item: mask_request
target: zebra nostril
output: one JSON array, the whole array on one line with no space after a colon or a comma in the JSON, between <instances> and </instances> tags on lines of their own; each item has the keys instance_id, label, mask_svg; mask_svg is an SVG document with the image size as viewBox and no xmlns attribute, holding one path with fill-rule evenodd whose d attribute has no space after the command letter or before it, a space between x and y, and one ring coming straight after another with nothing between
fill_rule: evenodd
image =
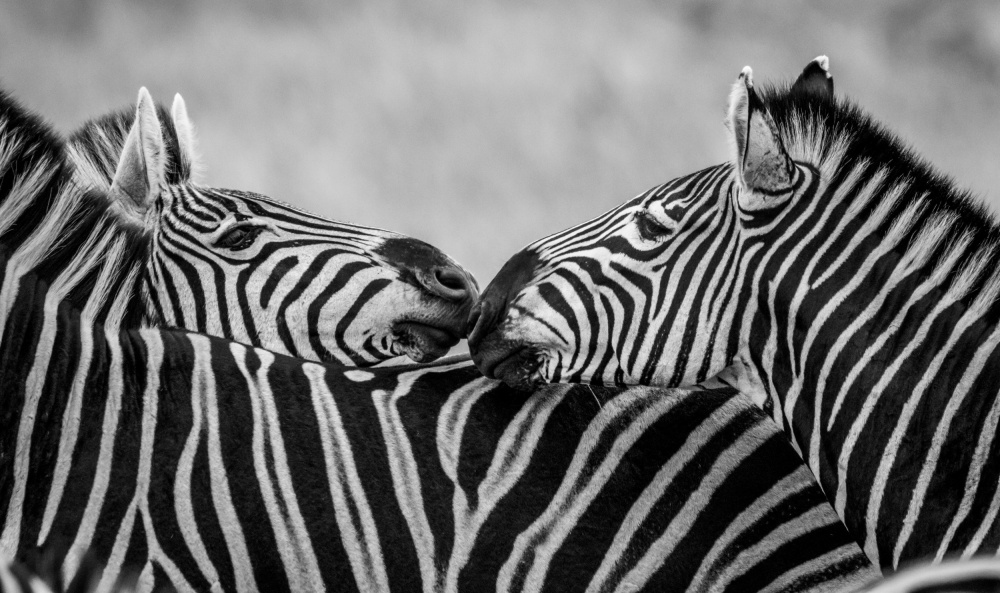
<instances>
[{"instance_id":1,"label":"zebra nostril","mask_svg":"<svg viewBox=\"0 0 1000 593\"><path fill-rule=\"evenodd\" d=\"M475 299L478 295L476 288L466 272L456 268L443 266L432 269L429 274L418 275L423 287L433 294L447 300L459 302Z\"/></svg>"},{"instance_id":2,"label":"zebra nostril","mask_svg":"<svg viewBox=\"0 0 1000 593\"><path fill-rule=\"evenodd\" d=\"M466 290L465 276L456 270L449 268L439 268L434 271L435 278L441 285L450 290Z\"/></svg>"}]
</instances>

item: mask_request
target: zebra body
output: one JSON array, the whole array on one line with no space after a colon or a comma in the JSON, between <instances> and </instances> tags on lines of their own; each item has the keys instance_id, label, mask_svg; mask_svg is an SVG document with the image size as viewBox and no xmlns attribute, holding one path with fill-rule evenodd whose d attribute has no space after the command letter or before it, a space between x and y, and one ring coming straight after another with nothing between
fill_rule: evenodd
<instances>
[{"instance_id":1,"label":"zebra body","mask_svg":"<svg viewBox=\"0 0 1000 593\"><path fill-rule=\"evenodd\" d=\"M139 570L139 591L170 583L182 590L467 590L483 586L504 590L619 590L683 588L694 590L830 590L866 579L872 571L780 434L751 407L738 405L732 390L708 394L635 389L620 393L586 388L555 388L530 396L481 377L469 362L369 370L309 362L205 335L129 325L143 262L128 258L134 235L100 215L74 222L85 236L64 232L65 212L99 196L84 193L59 164L59 142L13 105L2 101L8 166L0 170L0 209L31 203L50 206L26 211L5 232L21 240L0 242L0 414L9 429L0 434L0 553L16 557L37 546L67 546L64 576L73 583L85 549L106 563L98 588L105 591L130 570ZM33 145L18 134L40 136ZM765 457L766 465L740 462Z\"/></svg>"},{"instance_id":2,"label":"zebra body","mask_svg":"<svg viewBox=\"0 0 1000 593\"><path fill-rule=\"evenodd\" d=\"M854 106L834 97L825 57L811 63L792 87L757 92L747 68L732 89L728 122L735 150L734 161L668 182L594 220L536 242L512 259L484 293L469 345L484 374L509 379L631 384L685 385L723 372L723 379L747 393L785 427L842 518L873 560L887 568L906 560L995 552L1000 544L1000 456L996 437L1000 405L998 227L982 208L935 173Z\"/></svg>"}]
</instances>

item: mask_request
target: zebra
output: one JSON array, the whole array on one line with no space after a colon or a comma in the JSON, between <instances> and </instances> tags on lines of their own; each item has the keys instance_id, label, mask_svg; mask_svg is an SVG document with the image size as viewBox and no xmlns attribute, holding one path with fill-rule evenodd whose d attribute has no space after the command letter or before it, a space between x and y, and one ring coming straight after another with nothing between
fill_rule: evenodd
<instances>
[{"instance_id":1,"label":"zebra","mask_svg":"<svg viewBox=\"0 0 1000 593\"><path fill-rule=\"evenodd\" d=\"M0 593L94 593L97 589L104 565L91 554L85 555L77 575L72 584L65 582L60 569L63 553L51 545L30 550L22 561L13 561L0 556ZM110 591L114 593L134 593L137 575L126 573ZM176 590L167 584L157 589L157 593L171 593Z\"/></svg>"},{"instance_id":2,"label":"zebra","mask_svg":"<svg viewBox=\"0 0 1000 593\"><path fill-rule=\"evenodd\" d=\"M355 366L368 366L402 354L421 362L441 357L464 336L465 322L478 291L472 275L435 247L418 240L383 230L326 220L261 195L240 191L205 187L194 182L200 168L193 129L184 100L176 94L171 111L156 106L144 87L134 110L122 110L88 122L72 135L67 144L74 182L113 198L96 207L116 213L107 223L123 226L135 234L128 256L145 262L139 280L141 286L129 308L142 325L177 327L210 334L314 360L338 361Z\"/></svg>"},{"instance_id":3,"label":"zebra","mask_svg":"<svg viewBox=\"0 0 1000 593\"><path fill-rule=\"evenodd\" d=\"M0 434L0 554L18 558L26 548L69 540L62 572L71 586L78 578L85 549L105 562L97 590L111 588L128 569L137 569L140 592L168 584L183 590L468 590L485 584L501 590L662 590L667 587L695 590L832 590L870 578L872 569L777 428L730 389L708 393L636 388L622 392L581 386L548 388L537 394L522 393L481 376L467 359L450 359L432 365L361 369L334 362L307 361L217 337L174 329L127 325L145 261L128 257L134 235L127 227L65 215L101 196L71 180L60 141L40 122L0 95L0 222L16 215L19 242L0 240L0 411L9 430ZM21 209L25 201L48 208Z\"/></svg>"},{"instance_id":4,"label":"zebra","mask_svg":"<svg viewBox=\"0 0 1000 593\"><path fill-rule=\"evenodd\" d=\"M909 567L883 580L876 581L861 589L859 593L995 593L1000 591L1000 560L993 558L977 558L969 560L952 560L937 564L926 564Z\"/></svg>"},{"instance_id":5,"label":"zebra","mask_svg":"<svg viewBox=\"0 0 1000 593\"><path fill-rule=\"evenodd\" d=\"M591 221L537 241L512 257L485 291L471 319L470 350L483 374L525 384L543 381L676 386L697 383L716 375L746 393L783 426L843 519L873 561L888 569L906 560L996 552L1000 538L1000 462L995 435L1000 414L997 316L999 226L977 201L937 173L856 106L835 96L826 56L811 61L792 86L757 90L749 66L742 71L730 94L727 125L734 152L731 161L665 183Z\"/></svg>"}]
</instances>

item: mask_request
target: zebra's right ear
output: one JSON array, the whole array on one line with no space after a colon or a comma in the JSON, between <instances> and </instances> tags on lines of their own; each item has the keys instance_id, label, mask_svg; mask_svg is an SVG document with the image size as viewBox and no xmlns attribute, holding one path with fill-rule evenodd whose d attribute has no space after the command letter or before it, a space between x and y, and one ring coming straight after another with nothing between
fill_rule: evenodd
<instances>
[{"instance_id":1,"label":"zebra's right ear","mask_svg":"<svg viewBox=\"0 0 1000 593\"><path fill-rule=\"evenodd\" d=\"M833 78L829 71L829 60L827 56L821 55L810 62L805 68L793 84L791 88L792 92L801 92L810 93L824 97L828 99L832 99L834 95L834 87Z\"/></svg>"},{"instance_id":2,"label":"zebra's right ear","mask_svg":"<svg viewBox=\"0 0 1000 593\"><path fill-rule=\"evenodd\" d=\"M748 65L740 74L730 94L727 123L731 133L735 151L734 164L745 190L741 192L740 205L744 210L756 210L777 205L773 197L786 193L791 188L794 171L793 163L786 152L775 124L763 103L754 90L751 69Z\"/></svg>"},{"instance_id":3,"label":"zebra's right ear","mask_svg":"<svg viewBox=\"0 0 1000 593\"><path fill-rule=\"evenodd\" d=\"M179 93L174 98L171 110L171 115L178 140L179 156L181 170L183 179L193 181L201 169L194 128L188 116L185 101Z\"/></svg>"},{"instance_id":4,"label":"zebra's right ear","mask_svg":"<svg viewBox=\"0 0 1000 593\"><path fill-rule=\"evenodd\" d=\"M120 198L119 203L137 217L142 218L149 207L165 186L166 163L167 155L155 104L144 86L139 92L135 119L127 137L115 173L110 192Z\"/></svg>"}]
</instances>

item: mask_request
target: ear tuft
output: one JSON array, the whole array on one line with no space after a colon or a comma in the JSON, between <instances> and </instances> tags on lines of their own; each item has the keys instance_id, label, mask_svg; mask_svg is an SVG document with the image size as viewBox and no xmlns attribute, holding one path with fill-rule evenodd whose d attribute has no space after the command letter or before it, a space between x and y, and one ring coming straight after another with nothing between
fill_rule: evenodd
<instances>
[{"instance_id":1,"label":"ear tuft","mask_svg":"<svg viewBox=\"0 0 1000 593\"><path fill-rule=\"evenodd\" d=\"M792 86L792 92L801 92L810 93L832 99L834 95L834 85L832 76L829 72L829 60L827 56L821 55L810 62L803 70Z\"/></svg>"},{"instance_id":2,"label":"ear tuft","mask_svg":"<svg viewBox=\"0 0 1000 593\"><path fill-rule=\"evenodd\" d=\"M793 171L792 163L784 148L776 127L765 106L754 90L751 70L749 66L743 69L732 89L729 100L728 121L734 147L734 164L744 186L749 190L763 194L774 194L783 192L791 186Z\"/></svg>"},{"instance_id":3,"label":"ear tuft","mask_svg":"<svg viewBox=\"0 0 1000 593\"><path fill-rule=\"evenodd\" d=\"M732 87L730 94L727 112L727 126L732 134L734 152L733 161L738 164L742 163L745 156L747 144L747 128L746 123L749 119L749 101L753 86L752 79L752 70L749 66L745 66Z\"/></svg>"},{"instance_id":4,"label":"ear tuft","mask_svg":"<svg viewBox=\"0 0 1000 593\"><path fill-rule=\"evenodd\" d=\"M156 107L147 89L143 87L139 92L135 119L127 137L112 183L111 192L120 198L120 204L140 219L165 185L165 175L167 155Z\"/></svg>"},{"instance_id":5,"label":"ear tuft","mask_svg":"<svg viewBox=\"0 0 1000 593\"><path fill-rule=\"evenodd\" d=\"M188 116L185 101L179 93L175 95L171 110L171 114L178 141L180 164L182 174L185 179L194 180L195 175L199 173L201 169L194 128Z\"/></svg>"}]
</instances>

